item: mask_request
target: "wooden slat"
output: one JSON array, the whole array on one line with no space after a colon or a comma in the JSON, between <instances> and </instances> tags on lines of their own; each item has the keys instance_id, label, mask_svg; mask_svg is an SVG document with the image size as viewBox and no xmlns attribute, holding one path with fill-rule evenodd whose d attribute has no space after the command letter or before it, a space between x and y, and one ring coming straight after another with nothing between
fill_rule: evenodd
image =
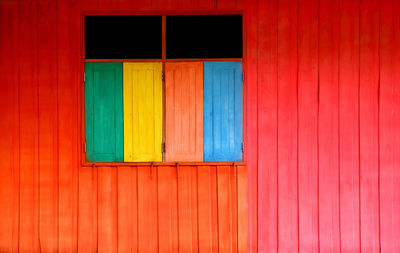
<instances>
[{"instance_id":1,"label":"wooden slat","mask_svg":"<svg viewBox=\"0 0 400 253\"><path fill-rule=\"evenodd\" d=\"M339 14L338 10L339 4L338 0L320 1L319 41L319 127L318 131L319 143L319 216L320 252L339 251L340 247L339 186L338 126L338 36Z\"/></svg>"},{"instance_id":2,"label":"wooden slat","mask_svg":"<svg viewBox=\"0 0 400 253\"><path fill-rule=\"evenodd\" d=\"M341 252L360 251L359 202L359 107L359 45L358 41L359 37L359 5L357 0L355 1L340 1L341 11L339 27L340 33L339 52L339 141L340 191L340 224Z\"/></svg>"},{"instance_id":3,"label":"wooden slat","mask_svg":"<svg viewBox=\"0 0 400 253\"><path fill-rule=\"evenodd\" d=\"M258 168L257 173L259 182L265 182L258 185L258 252L277 252L277 222L278 218L277 207L277 128L277 47L277 1L258 0L259 32L258 45L259 49L258 70L258 89L263 98L258 100Z\"/></svg>"},{"instance_id":4,"label":"wooden slat","mask_svg":"<svg viewBox=\"0 0 400 253\"><path fill-rule=\"evenodd\" d=\"M79 145L75 137L77 133L76 124L76 113L75 87L73 71L75 63L73 60L73 56L71 44L69 38L75 36L71 33L70 26L71 17L74 11L72 2L68 1L57 1L57 53L58 51L57 64L58 102L59 147L59 204L59 226L58 230L59 244L59 248L67 252L76 252L77 248L77 213L76 209L77 205L77 155L78 153L76 149Z\"/></svg>"},{"instance_id":5,"label":"wooden slat","mask_svg":"<svg viewBox=\"0 0 400 253\"><path fill-rule=\"evenodd\" d=\"M245 87L243 97L246 98L243 109L245 115L243 120L244 124L243 128L244 136L244 161L246 161L249 171L249 192L250 200L249 211L250 231L249 229L250 237L249 246L254 253L258 250L258 242L257 235L258 231L257 210L257 199L258 191L257 187L258 177L257 173L258 165L257 159L258 155L258 127L257 122L258 116L258 88L257 83L258 71L257 67L258 55L258 28L257 24L258 18L256 0L246 0L244 3L244 7L247 12L244 18L245 28L245 33L246 38L244 50L246 59L243 65L243 69L245 74L244 87ZM247 101L253 101L250 103Z\"/></svg>"},{"instance_id":6,"label":"wooden slat","mask_svg":"<svg viewBox=\"0 0 400 253\"><path fill-rule=\"evenodd\" d=\"M113 167L99 167L98 170L98 211L98 251L103 252L117 252L118 234L118 229L117 225L118 221L117 212L117 168Z\"/></svg>"},{"instance_id":7,"label":"wooden slat","mask_svg":"<svg viewBox=\"0 0 400 253\"><path fill-rule=\"evenodd\" d=\"M97 250L97 168L89 167L90 168L81 167L79 170L79 207L78 211L79 215L78 222L78 252L91 252Z\"/></svg>"},{"instance_id":8,"label":"wooden slat","mask_svg":"<svg viewBox=\"0 0 400 253\"><path fill-rule=\"evenodd\" d=\"M399 70L399 55L397 51L399 48L399 21L398 17L399 13L397 1L380 1L380 33L379 38L380 46L379 70L380 68L379 105L379 176L380 224L380 230L381 248L382 252L396 252L400 250L400 243L398 242L400 227L399 190L399 165L396 156L398 154L399 142L398 137L399 133L397 132L399 123L398 113L399 107L397 95L398 96L399 83L397 71Z\"/></svg>"},{"instance_id":9,"label":"wooden slat","mask_svg":"<svg viewBox=\"0 0 400 253\"><path fill-rule=\"evenodd\" d=\"M235 176L232 177L233 168L229 166L217 166L218 194L218 224L219 246L219 252L237 252L237 222L233 222L237 220L237 211L236 200L232 200L232 194L235 194L236 184ZM232 187L233 184L235 187Z\"/></svg>"},{"instance_id":10,"label":"wooden slat","mask_svg":"<svg viewBox=\"0 0 400 253\"><path fill-rule=\"evenodd\" d=\"M379 232L379 213L378 190L378 103L379 77L379 13L375 11L379 9L379 2L371 0L362 0L360 4L360 99L360 183L360 203L361 245L361 251L366 251L379 252L380 243Z\"/></svg>"},{"instance_id":11,"label":"wooden slat","mask_svg":"<svg viewBox=\"0 0 400 253\"><path fill-rule=\"evenodd\" d=\"M318 231L318 0L303 0L299 2L299 14L298 63L298 149L298 162L299 228L299 252L318 252L318 242L319 238Z\"/></svg>"},{"instance_id":12,"label":"wooden slat","mask_svg":"<svg viewBox=\"0 0 400 253\"><path fill-rule=\"evenodd\" d=\"M138 240L138 216L137 187L137 167L119 167L118 170L118 252L137 252Z\"/></svg>"},{"instance_id":13,"label":"wooden slat","mask_svg":"<svg viewBox=\"0 0 400 253\"><path fill-rule=\"evenodd\" d=\"M217 193L216 184L217 180L216 175L216 168L212 166L198 166L198 215L199 237L199 252L218 252L218 239L217 202Z\"/></svg>"},{"instance_id":14,"label":"wooden slat","mask_svg":"<svg viewBox=\"0 0 400 253\"><path fill-rule=\"evenodd\" d=\"M191 167L177 167L178 177L178 211L179 251L182 252L197 252L197 209L197 192L193 192L193 184L197 182L192 180L196 177L196 171L193 171Z\"/></svg>"},{"instance_id":15,"label":"wooden slat","mask_svg":"<svg viewBox=\"0 0 400 253\"><path fill-rule=\"evenodd\" d=\"M58 88L57 83L57 43L56 16L56 1L38 1L37 9L38 13L37 26L37 32L38 46L37 50L38 56L38 74L37 78L38 84L38 98L39 112L38 116L39 124L38 136L39 164L39 224L40 246L42 251L58 251L58 165L59 148L58 131L58 99L57 92Z\"/></svg>"},{"instance_id":16,"label":"wooden slat","mask_svg":"<svg viewBox=\"0 0 400 253\"><path fill-rule=\"evenodd\" d=\"M157 250L158 244L158 227L157 229L158 224L157 201L158 200L157 193L157 173L156 168L152 167L138 167L138 212L138 252L153 252Z\"/></svg>"},{"instance_id":17,"label":"wooden slat","mask_svg":"<svg viewBox=\"0 0 400 253\"><path fill-rule=\"evenodd\" d=\"M2 91L0 95L0 110L2 117L0 125L0 154L1 158L0 165L0 217L0 249L12 252L17 252L19 248L19 225L20 187L19 180L20 176L19 159L19 99L18 52L18 2L0 2L0 3L0 35L3 39L0 42L0 86Z\"/></svg>"},{"instance_id":18,"label":"wooden slat","mask_svg":"<svg viewBox=\"0 0 400 253\"><path fill-rule=\"evenodd\" d=\"M249 169L245 166L237 166L237 185L238 219L238 252L251 252L250 243L251 238L250 235L249 212Z\"/></svg>"},{"instance_id":19,"label":"wooden slat","mask_svg":"<svg viewBox=\"0 0 400 253\"><path fill-rule=\"evenodd\" d=\"M158 202L159 212L158 216L159 220L158 228L159 234L159 252L178 252L178 206L177 179L176 168L173 166L159 166L158 169Z\"/></svg>"},{"instance_id":20,"label":"wooden slat","mask_svg":"<svg viewBox=\"0 0 400 253\"><path fill-rule=\"evenodd\" d=\"M20 224L19 247L20 251L39 251L38 234L39 219L38 218L39 208L38 193L39 195L38 180L38 112L37 89L37 34L34 29L37 25L37 6L36 1L24 1L19 4L19 11L21 18L19 21L19 57L20 61L19 65L20 71L20 85L19 89L20 117L20 185L20 216L19 220Z\"/></svg>"},{"instance_id":21,"label":"wooden slat","mask_svg":"<svg viewBox=\"0 0 400 253\"><path fill-rule=\"evenodd\" d=\"M298 252L298 227L297 172L297 89L297 53L296 49L297 39L297 3L294 1L278 1L278 39L280 42L278 45L278 63L277 67L278 75L278 150L278 251L284 251Z\"/></svg>"}]
</instances>

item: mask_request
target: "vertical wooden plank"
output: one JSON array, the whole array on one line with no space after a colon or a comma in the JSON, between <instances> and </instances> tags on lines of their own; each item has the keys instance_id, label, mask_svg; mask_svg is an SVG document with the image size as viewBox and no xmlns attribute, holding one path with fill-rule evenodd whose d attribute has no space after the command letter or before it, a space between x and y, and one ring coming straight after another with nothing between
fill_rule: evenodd
<instances>
[{"instance_id":1,"label":"vertical wooden plank","mask_svg":"<svg viewBox=\"0 0 400 253\"><path fill-rule=\"evenodd\" d=\"M299 252L318 252L318 242L319 238L318 231L318 4L318 0L299 0L298 57L298 179L299 201Z\"/></svg>"},{"instance_id":2,"label":"vertical wooden plank","mask_svg":"<svg viewBox=\"0 0 400 253\"><path fill-rule=\"evenodd\" d=\"M272 252L277 251L277 221L278 217L277 208L277 130L277 1L260 0L258 3L259 30L258 45L259 49L258 70L258 89L263 99L258 99L258 252Z\"/></svg>"},{"instance_id":3,"label":"vertical wooden plank","mask_svg":"<svg viewBox=\"0 0 400 253\"><path fill-rule=\"evenodd\" d=\"M157 192L157 172L155 168L151 167L144 166L140 166L138 169L138 252L154 252L158 250L158 224L157 199L158 201Z\"/></svg>"},{"instance_id":4,"label":"vertical wooden plank","mask_svg":"<svg viewBox=\"0 0 400 253\"><path fill-rule=\"evenodd\" d=\"M124 109L124 162L130 162L153 161L162 161L162 122L163 118L162 113L162 63L123 63L123 73L124 85L123 89Z\"/></svg>"},{"instance_id":5,"label":"vertical wooden plank","mask_svg":"<svg viewBox=\"0 0 400 253\"><path fill-rule=\"evenodd\" d=\"M297 3L294 1L278 1L278 83L278 183L278 250L298 252L298 213L297 176L298 172L297 163Z\"/></svg>"},{"instance_id":6,"label":"vertical wooden plank","mask_svg":"<svg viewBox=\"0 0 400 253\"><path fill-rule=\"evenodd\" d=\"M124 144L123 127L123 110L122 63L104 62L100 63L85 63L85 130L86 160L90 162L122 162L124 158L123 148Z\"/></svg>"},{"instance_id":7,"label":"vertical wooden plank","mask_svg":"<svg viewBox=\"0 0 400 253\"><path fill-rule=\"evenodd\" d=\"M250 227L249 220L250 211L249 207L250 203L249 198L249 174L247 166L237 166L237 199L238 205L237 210L238 218L238 252L251 252L250 243L251 238L250 235Z\"/></svg>"},{"instance_id":8,"label":"vertical wooden plank","mask_svg":"<svg viewBox=\"0 0 400 253\"><path fill-rule=\"evenodd\" d=\"M198 178L197 176L198 166L191 166L189 167L190 173L190 179L189 177L191 188L191 196L190 194L191 202L190 204L191 208L191 224L192 224L190 233L192 234L191 246L192 252L199 252L199 237L198 230L199 232L198 217L198 193L199 195L198 188Z\"/></svg>"},{"instance_id":9,"label":"vertical wooden plank","mask_svg":"<svg viewBox=\"0 0 400 253\"><path fill-rule=\"evenodd\" d=\"M20 112L20 183L20 219L19 246L20 251L25 251L29 252L39 251L39 231L38 226L39 205L38 170L38 114L37 71L37 28L37 5L36 1L21 1L19 4L19 57L20 79L19 90Z\"/></svg>"},{"instance_id":10,"label":"vertical wooden plank","mask_svg":"<svg viewBox=\"0 0 400 253\"><path fill-rule=\"evenodd\" d=\"M335 252L340 250L340 224L339 187L338 124L338 47L339 4L337 0L331 0L329 1L320 1L319 42L319 128L318 137L319 135L319 218L320 252Z\"/></svg>"},{"instance_id":11,"label":"vertical wooden plank","mask_svg":"<svg viewBox=\"0 0 400 253\"><path fill-rule=\"evenodd\" d=\"M118 231L117 224L118 221L117 216L117 167L99 167L98 170L98 238L98 251L103 252L117 252L117 244L118 240L117 235Z\"/></svg>"},{"instance_id":12,"label":"vertical wooden plank","mask_svg":"<svg viewBox=\"0 0 400 253\"><path fill-rule=\"evenodd\" d=\"M244 159L249 169L248 173L249 181L249 192L250 196L249 211L250 226L249 235L249 249L253 252L257 252L258 248L258 215L257 211L258 181L258 128L258 88L257 84L258 76L258 70L257 66L259 58L258 57L258 34L259 30L258 23L257 0L247 0L243 2L246 13L244 22L245 26L244 35L246 38L244 53L245 57L244 67L246 75L244 82L244 100L245 98L244 110L246 111L244 121L244 132L246 133L244 143Z\"/></svg>"},{"instance_id":13,"label":"vertical wooden plank","mask_svg":"<svg viewBox=\"0 0 400 253\"><path fill-rule=\"evenodd\" d=\"M349 252L360 251L359 202L359 101L359 8L359 4L358 0L351 1L340 1L339 46L339 139L340 193L340 224L341 252Z\"/></svg>"},{"instance_id":14,"label":"vertical wooden plank","mask_svg":"<svg viewBox=\"0 0 400 253\"><path fill-rule=\"evenodd\" d=\"M166 78L165 111L166 116L165 121L165 154L164 161L203 161L204 154L203 151L203 62L193 62L189 63L165 63Z\"/></svg>"},{"instance_id":15,"label":"vertical wooden plank","mask_svg":"<svg viewBox=\"0 0 400 253\"><path fill-rule=\"evenodd\" d=\"M79 207L78 211L79 215L78 220L78 252L92 252L97 251L97 240L98 236L97 231L98 210L97 201L97 167L79 167Z\"/></svg>"},{"instance_id":16,"label":"vertical wooden plank","mask_svg":"<svg viewBox=\"0 0 400 253\"><path fill-rule=\"evenodd\" d=\"M211 203L210 174L210 168L207 166L199 166L197 171L198 181L198 210L199 232L199 252L210 252L212 244L211 215Z\"/></svg>"},{"instance_id":17,"label":"vertical wooden plank","mask_svg":"<svg viewBox=\"0 0 400 253\"><path fill-rule=\"evenodd\" d=\"M20 199L19 166L19 97L19 82L18 71L19 65L18 50L18 35L19 29L18 2L6 2L4 1L0 3L0 37L4 39L0 39L0 87L1 91L0 98L0 111L3 118L0 124L0 153L1 159L0 164L1 168L0 173L0 215L3 219L0 219L0 249L3 251L14 252L18 252L19 248L19 221L20 217L19 212Z\"/></svg>"},{"instance_id":18,"label":"vertical wooden plank","mask_svg":"<svg viewBox=\"0 0 400 253\"><path fill-rule=\"evenodd\" d=\"M58 157L59 153L58 140L58 101L57 64L57 27L56 23L57 19L56 5L56 1L42 0L37 2L38 14L37 28L38 36L38 76L39 132L39 184L39 227L40 245L42 251L58 251Z\"/></svg>"},{"instance_id":19,"label":"vertical wooden plank","mask_svg":"<svg viewBox=\"0 0 400 253\"><path fill-rule=\"evenodd\" d=\"M237 208L232 200L232 194L236 193L232 191L232 184L236 184L236 180L232 180L231 171L231 166L217 166L218 202L218 218L219 252L237 252L236 228L234 228L235 224L236 223L232 221L237 219L235 212Z\"/></svg>"},{"instance_id":20,"label":"vertical wooden plank","mask_svg":"<svg viewBox=\"0 0 400 253\"><path fill-rule=\"evenodd\" d=\"M159 236L159 252L178 252L178 204L177 179L176 168L173 166L160 166L158 169L158 217L159 224L158 226Z\"/></svg>"},{"instance_id":21,"label":"vertical wooden plank","mask_svg":"<svg viewBox=\"0 0 400 253\"><path fill-rule=\"evenodd\" d=\"M379 240L379 212L378 189L378 103L379 77L379 12L377 12L379 5L379 1L361 0L360 5L360 99L360 183L360 198L361 242L361 251L379 252L380 243Z\"/></svg>"},{"instance_id":22,"label":"vertical wooden plank","mask_svg":"<svg viewBox=\"0 0 400 253\"><path fill-rule=\"evenodd\" d=\"M178 174L178 216L179 245L179 252L197 252L197 207L193 205L197 202L197 194L192 190L197 187L192 185L197 181L192 182L192 178L196 176L196 171L193 171L190 166L178 166L177 170ZM192 246L196 245L195 247Z\"/></svg>"},{"instance_id":23,"label":"vertical wooden plank","mask_svg":"<svg viewBox=\"0 0 400 253\"><path fill-rule=\"evenodd\" d=\"M68 23L69 31L70 63L72 67L70 71L71 79L71 112L70 110L72 120L75 124L76 127L72 127L72 131L73 144L76 144L72 147L73 151L73 165L71 175L72 180L71 184L72 192L72 231L73 235L72 244L72 250L76 252L78 251L78 226L79 194L79 166L78 164L80 160L82 152L82 143L81 141L83 136L81 136L83 126L81 121L82 109L79 105L82 103L81 96L83 95L80 89L82 89L82 72L83 62L81 60L82 55L79 53L81 49L81 42L80 37L81 33L81 29L79 29L81 23L80 14L80 1L72 1L69 3L70 13L70 19ZM80 64L74 64L79 61L80 61Z\"/></svg>"},{"instance_id":24,"label":"vertical wooden plank","mask_svg":"<svg viewBox=\"0 0 400 253\"><path fill-rule=\"evenodd\" d=\"M397 204L400 200L397 193L399 190L399 180L398 176L399 166L396 162L395 158L398 153L398 143L396 139L399 134L396 130L399 119L395 111L399 109L396 97L399 84L397 79L396 71L398 71L399 58L398 49L399 38L398 29L399 25L398 14L398 1L380 1L380 12L380 49L379 68L380 72L379 101L379 167L380 233L381 248L382 252L396 252L400 250L400 244L397 238L400 227L399 209Z\"/></svg>"},{"instance_id":25,"label":"vertical wooden plank","mask_svg":"<svg viewBox=\"0 0 400 253\"><path fill-rule=\"evenodd\" d=\"M216 168L212 166L198 166L198 197L198 215L199 237L199 252L218 252L218 227L217 200L217 187Z\"/></svg>"},{"instance_id":26,"label":"vertical wooden plank","mask_svg":"<svg viewBox=\"0 0 400 253\"><path fill-rule=\"evenodd\" d=\"M118 252L137 252L138 239L138 235L137 196L137 167L123 167L118 167L118 227Z\"/></svg>"},{"instance_id":27,"label":"vertical wooden plank","mask_svg":"<svg viewBox=\"0 0 400 253\"><path fill-rule=\"evenodd\" d=\"M399 86L400 78L400 2L395 0L395 5L394 7L395 11L394 15L395 19L394 24L394 47L393 51L394 61L393 65L394 67L393 73L394 87L394 96L393 94L394 102L394 116L395 126L393 139L394 143L394 155L393 178L393 184L395 187L393 191L393 225L394 223L393 236L395 238L400 238L400 192L397 188L400 184L400 127L400 84ZM400 251L400 241L395 239L394 242L394 251Z\"/></svg>"},{"instance_id":28,"label":"vertical wooden plank","mask_svg":"<svg viewBox=\"0 0 400 253\"><path fill-rule=\"evenodd\" d=\"M58 114L59 136L59 224L58 232L59 238L59 249L68 252L74 252L78 249L76 248L77 224L76 200L77 164L77 147L79 146L76 136L77 133L76 128L75 99L76 95L74 88L75 84L72 73L74 68L75 63L72 57L73 52L70 43L69 36L72 36L70 26L70 19L74 7L72 1L57 1L57 63L57 81L59 86L58 91Z\"/></svg>"}]
</instances>

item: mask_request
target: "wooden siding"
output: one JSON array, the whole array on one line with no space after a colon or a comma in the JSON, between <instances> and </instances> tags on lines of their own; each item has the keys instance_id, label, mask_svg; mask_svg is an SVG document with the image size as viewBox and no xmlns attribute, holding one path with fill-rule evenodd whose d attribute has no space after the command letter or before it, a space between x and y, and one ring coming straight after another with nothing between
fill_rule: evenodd
<instances>
[{"instance_id":1,"label":"wooden siding","mask_svg":"<svg viewBox=\"0 0 400 253\"><path fill-rule=\"evenodd\" d=\"M194 251L224 251L228 246L241 252L343 252L400 252L400 236L400 137L400 61L400 3L396 0L235 0L164 0L81 0L18 0L0 0L0 134L0 252L71 252L149 250L164 252L190 248ZM81 156L83 85L81 10L117 10L236 11L242 9L245 15L244 106L245 167L185 166L164 166L80 167ZM228 207L237 201L237 214ZM198 221L192 217L197 208ZM237 237L234 226L237 215Z\"/></svg>"}]
</instances>

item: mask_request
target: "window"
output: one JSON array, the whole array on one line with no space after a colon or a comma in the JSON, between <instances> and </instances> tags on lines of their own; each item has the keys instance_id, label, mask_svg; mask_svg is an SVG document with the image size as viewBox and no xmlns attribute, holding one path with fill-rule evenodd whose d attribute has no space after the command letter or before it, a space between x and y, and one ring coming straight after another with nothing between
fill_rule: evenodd
<instances>
[{"instance_id":1,"label":"window","mask_svg":"<svg viewBox=\"0 0 400 253\"><path fill-rule=\"evenodd\" d=\"M205 162L242 161L243 123L242 22L242 15L212 15L178 16L85 16L85 149L87 162Z\"/></svg>"}]
</instances>

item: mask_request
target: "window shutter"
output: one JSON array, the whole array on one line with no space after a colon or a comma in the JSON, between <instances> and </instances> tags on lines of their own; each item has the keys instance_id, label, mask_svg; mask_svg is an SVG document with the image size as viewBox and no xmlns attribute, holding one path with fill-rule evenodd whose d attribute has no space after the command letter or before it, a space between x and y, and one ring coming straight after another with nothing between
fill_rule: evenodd
<instances>
[{"instance_id":1,"label":"window shutter","mask_svg":"<svg viewBox=\"0 0 400 253\"><path fill-rule=\"evenodd\" d=\"M123 76L124 84L123 90L124 106L124 162L142 162L149 161L162 162L162 63L123 63L124 72Z\"/></svg>"},{"instance_id":2,"label":"window shutter","mask_svg":"<svg viewBox=\"0 0 400 253\"><path fill-rule=\"evenodd\" d=\"M203 63L199 62L191 62L189 63L166 63L166 145L165 161L169 162L176 161L203 161Z\"/></svg>"},{"instance_id":3,"label":"window shutter","mask_svg":"<svg viewBox=\"0 0 400 253\"><path fill-rule=\"evenodd\" d=\"M205 161L242 161L243 121L243 111L242 106L243 102L242 91L242 62L205 62L204 65L204 157Z\"/></svg>"},{"instance_id":4,"label":"window shutter","mask_svg":"<svg viewBox=\"0 0 400 253\"><path fill-rule=\"evenodd\" d=\"M123 127L122 74L122 63L85 63L85 120L86 142L86 160L92 162L123 162Z\"/></svg>"}]
</instances>

